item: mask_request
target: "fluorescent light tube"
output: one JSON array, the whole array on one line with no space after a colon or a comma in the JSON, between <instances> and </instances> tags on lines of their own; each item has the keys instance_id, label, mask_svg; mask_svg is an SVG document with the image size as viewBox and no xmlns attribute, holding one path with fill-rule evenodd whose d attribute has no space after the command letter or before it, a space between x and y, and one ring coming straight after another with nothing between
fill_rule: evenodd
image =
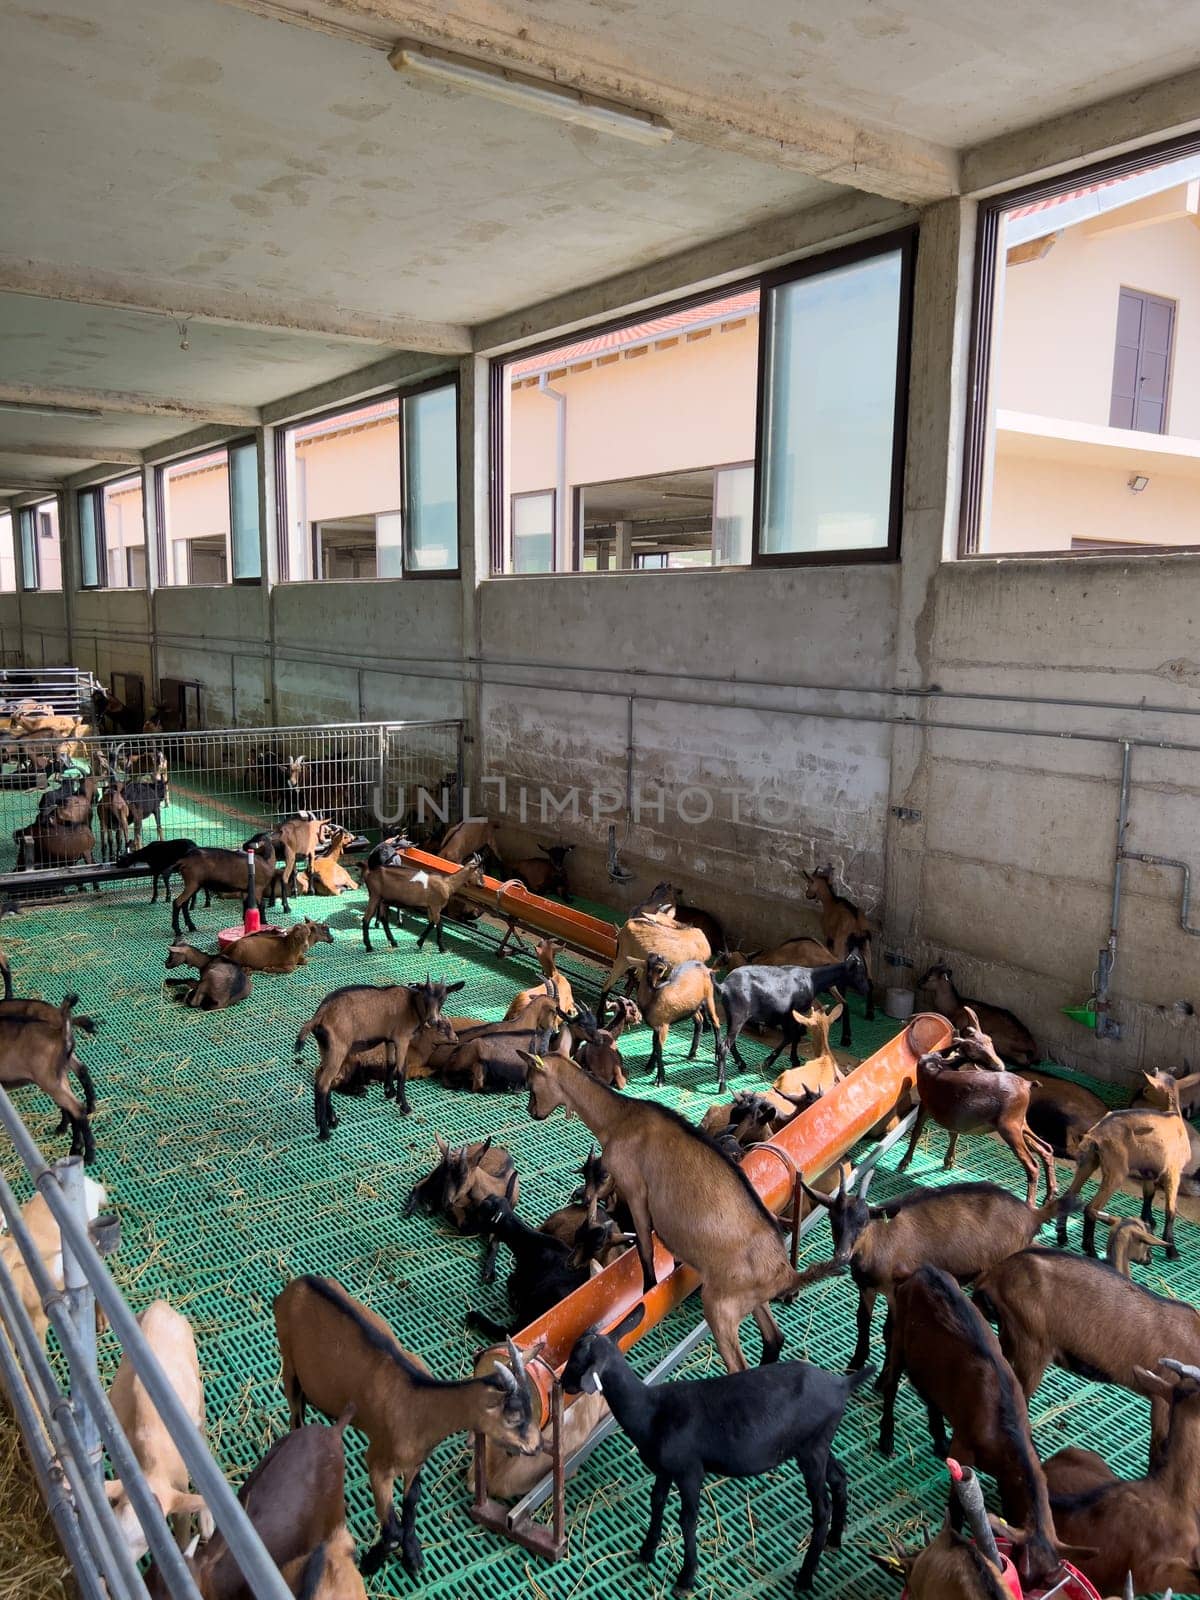
<instances>
[{"instance_id":1,"label":"fluorescent light tube","mask_svg":"<svg viewBox=\"0 0 1200 1600\"><path fill-rule=\"evenodd\" d=\"M10 412L25 415L75 419L98 420L105 414L99 409L30 401L8 401L0 400L0 412Z\"/></svg>"},{"instance_id":2,"label":"fluorescent light tube","mask_svg":"<svg viewBox=\"0 0 1200 1600\"><path fill-rule=\"evenodd\" d=\"M394 69L447 86L471 92L523 109L551 116L568 123L648 145L660 145L673 139L673 129L665 121L648 113L590 96L570 87L527 76L496 65L475 60L405 40L390 52L388 59Z\"/></svg>"}]
</instances>

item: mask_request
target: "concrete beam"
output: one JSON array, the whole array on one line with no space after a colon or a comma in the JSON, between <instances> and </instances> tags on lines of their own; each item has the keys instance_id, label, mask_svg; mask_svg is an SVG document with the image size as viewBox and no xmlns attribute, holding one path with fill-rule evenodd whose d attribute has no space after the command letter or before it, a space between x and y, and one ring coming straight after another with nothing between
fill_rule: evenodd
<instances>
[{"instance_id":1,"label":"concrete beam","mask_svg":"<svg viewBox=\"0 0 1200 1600\"><path fill-rule=\"evenodd\" d=\"M56 493L60 484L54 479L31 477L0 470L0 492L10 493L15 496L24 496L31 492Z\"/></svg>"},{"instance_id":2,"label":"concrete beam","mask_svg":"<svg viewBox=\"0 0 1200 1600\"><path fill-rule=\"evenodd\" d=\"M473 330L476 352L496 354L547 334L562 332L565 336L601 318L629 310L645 309L695 289L719 288L792 259L906 225L915 219L915 211L893 200L853 193L767 222L483 323Z\"/></svg>"},{"instance_id":3,"label":"concrete beam","mask_svg":"<svg viewBox=\"0 0 1200 1600\"><path fill-rule=\"evenodd\" d=\"M142 452L136 449L75 442L13 442L0 439L0 451L6 454L29 457L117 464L140 465L143 459Z\"/></svg>"},{"instance_id":4,"label":"concrete beam","mask_svg":"<svg viewBox=\"0 0 1200 1600\"><path fill-rule=\"evenodd\" d=\"M667 120L679 138L857 189L913 202L943 198L959 191L958 155L946 147L852 119L833 106L820 106L798 98L751 101L713 94L700 74L690 83L669 83L615 55L610 39L518 10L511 26L502 26L488 0L465 0L453 9L436 0L324 0L315 8L295 0L225 0L253 13L386 49L406 37L623 104Z\"/></svg>"},{"instance_id":5,"label":"concrete beam","mask_svg":"<svg viewBox=\"0 0 1200 1600\"><path fill-rule=\"evenodd\" d=\"M456 370L457 362L414 353L401 353L371 365L269 403L262 408L261 420L265 424L276 424L342 404L369 398L374 394L421 382L442 372L451 373Z\"/></svg>"},{"instance_id":6,"label":"concrete beam","mask_svg":"<svg viewBox=\"0 0 1200 1600\"><path fill-rule=\"evenodd\" d=\"M962 188L965 195L983 197L1069 170L1079 164L1104 160L1133 148L1200 131L1200 70L1195 70L1098 102L1034 126L987 141L962 153Z\"/></svg>"},{"instance_id":7,"label":"concrete beam","mask_svg":"<svg viewBox=\"0 0 1200 1600\"><path fill-rule=\"evenodd\" d=\"M259 331L294 333L353 342L385 345L421 352L455 355L470 351L468 330L455 324L435 323L407 317L388 317L301 299L282 302L276 297L227 291L137 275L114 275L91 269L62 269L49 264L11 256L0 256L0 293L11 293Z\"/></svg>"},{"instance_id":8,"label":"concrete beam","mask_svg":"<svg viewBox=\"0 0 1200 1600\"><path fill-rule=\"evenodd\" d=\"M258 425L259 413L257 408L218 404L132 392L42 386L18 383L0 383L0 406L22 406L52 411L83 411L180 419L192 423L214 423L237 427Z\"/></svg>"}]
</instances>

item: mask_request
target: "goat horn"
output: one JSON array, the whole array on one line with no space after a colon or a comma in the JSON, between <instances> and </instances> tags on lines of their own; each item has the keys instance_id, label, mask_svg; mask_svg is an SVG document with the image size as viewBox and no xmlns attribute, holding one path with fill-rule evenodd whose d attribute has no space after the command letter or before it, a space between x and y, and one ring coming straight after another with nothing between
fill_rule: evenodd
<instances>
[{"instance_id":1,"label":"goat horn","mask_svg":"<svg viewBox=\"0 0 1200 1600\"><path fill-rule=\"evenodd\" d=\"M510 1337L505 1340L514 1375L519 1385L524 1386L527 1382L527 1376L523 1358L519 1349Z\"/></svg>"},{"instance_id":2,"label":"goat horn","mask_svg":"<svg viewBox=\"0 0 1200 1600\"><path fill-rule=\"evenodd\" d=\"M1182 1377L1188 1378L1200 1384L1200 1368L1182 1363L1170 1358L1162 1358L1158 1364Z\"/></svg>"},{"instance_id":3,"label":"goat horn","mask_svg":"<svg viewBox=\"0 0 1200 1600\"><path fill-rule=\"evenodd\" d=\"M521 1387L513 1373L503 1362L497 1361L492 1375L497 1379L508 1392L514 1395L519 1393Z\"/></svg>"},{"instance_id":4,"label":"goat horn","mask_svg":"<svg viewBox=\"0 0 1200 1600\"><path fill-rule=\"evenodd\" d=\"M1123 1591L1123 1600L1135 1600L1135 1594L1131 1570L1127 1575Z\"/></svg>"},{"instance_id":5,"label":"goat horn","mask_svg":"<svg viewBox=\"0 0 1200 1600\"><path fill-rule=\"evenodd\" d=\"M861 1180L858 1187L858 1197L862 1200L866 1199L871 1184L875 1175L875 1168L871 1167L864 1175Z\"/></svg>"}]
</instances>

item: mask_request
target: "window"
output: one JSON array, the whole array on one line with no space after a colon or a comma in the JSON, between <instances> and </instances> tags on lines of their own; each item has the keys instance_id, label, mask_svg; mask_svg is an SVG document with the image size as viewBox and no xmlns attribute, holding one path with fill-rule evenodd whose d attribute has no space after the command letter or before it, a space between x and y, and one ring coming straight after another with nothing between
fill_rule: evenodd
<instances>
[{"instance_id":1,"label":"window","mask_svg":"<svg viewBox=\"0 0 1200 1600\"><path fill-rule=\"evenodd\" d=\"M61 552L59 542L59 522L58 503L56 497L18 510L18 529L21 557L21 587L25 590L57 591L62 589Z\"/></svg>"},{"instance_id":2,"label":"window","mask_svg":"<svg viewBox=\"0 0 1200 1600\"><path fill-rule=\"evenodd\" d=\"M0 513L0 593L9 593L17 590L16 563L13 539L13 519L10 513Z\"/></svg>"},{"instance_id":3,"label":"window","mask_svg":"<svg viewBox=\"0 0 1200 1600\"><path fill-rule=\"evenodd\" d=\"M898 552L915 233L907 232L804 261L753 283L683 303L493 364L493 404L498 426L493 473L505 491L493 496L492 573L638 571L894 558Z\"/></svg>"},{"instance_id":4,"label":"window","mask_svg":"<svg viewBox=\"0 0 1200 1600\"><path fill-rule=\"evenodd\" d=\"M835 263L821 257L763 282L766 301L761 340L762 437L761 516L756 559L770 563L819 558L834 552L886 558L897 551L902 480L912 246L898 243L882 250L874 243L839 253Z\"/></svg>"},{"instance_id":5,"label":"window","mask_svg":"<svg viewBox=\"0 0 1200 1600\"><path fill-rule=\"evenodd\" d=\"M960 553L965 556L1130 553L1200 545L1200 141L1130 155L984 204L980 211L970 416L962 503Z\"/></svg>"},{"instance_id":6,"label":"window","mask_svg":"<svg viewBox=\"0 0 1200 1600\"><path fill-rule=\"evenodd\" d=\"M159 469L157 482L160 499L160 582L166 586L200 586L259 581L261 571L257 441L245 440L178 461Z\"/></svg>"},{"instance_id":7,"label":"window","mask_svg":"<svg viewBox=\"0 0 1200 1600\"><path fill-rule=\"evenodd\" d=\"M457 380L434 383L347 410L309 419L284 430L280 437L281 531L281 572L292 581L386 578L458 572L458 439Z\"/></svg>"},{"instance_id":8,"label":"window","mask_svg":"<svg viewBox=\"0 0 1200 1600\"><path fill-rule=\"evenodd\" d=\"M144 588L146 583L146 560L142 478L139 473L106 484L78 491L80 557L80 580L82 588Z\"/></svg>"}]
</instances>

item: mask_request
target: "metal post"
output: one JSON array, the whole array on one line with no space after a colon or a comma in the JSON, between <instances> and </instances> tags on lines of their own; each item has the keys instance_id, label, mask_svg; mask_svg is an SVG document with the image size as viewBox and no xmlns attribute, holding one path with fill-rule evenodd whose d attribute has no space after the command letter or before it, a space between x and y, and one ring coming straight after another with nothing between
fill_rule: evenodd
<instances>
[{"instance_id":1,"label":"metal post","mask_svg":"<svg viewBox=\"0 0 1200 1600\"><path fill-rule=\"evenodd\" d=\"M1096 1023L1095 1032L1098 1038L1120 1038L1120 1026L1110 1014L1109 989L1117 955L1125 838L1127 829L1131 782L1131 741L1126 740L1122 742L1122 761L1115 849L1109 935L1105 947L1099 952L1095 996Z\"/></svg>"},{"instance_id":2,"label":"metal post","mask_svg":"<svg viewBox=\"0 0 1200 1600\"><path fill-rule=\"evenodd\" d=\"M95 1299L83 1265L64 1237L62 1243L63 1276L67 1305L89 1374L98 1374ZM81 1156L69 1156L56 1161L53 1169L65 1198L80 1226L86 1231L89 1221L88 1217L84 1166ZM77 1373L72 1367L72 1391L79 1428L89 1464L97 1480L103 1480L103 1450L99 1430L85 1399L79 1392L80 1386Z\"/></svg>"}]
</instances>

